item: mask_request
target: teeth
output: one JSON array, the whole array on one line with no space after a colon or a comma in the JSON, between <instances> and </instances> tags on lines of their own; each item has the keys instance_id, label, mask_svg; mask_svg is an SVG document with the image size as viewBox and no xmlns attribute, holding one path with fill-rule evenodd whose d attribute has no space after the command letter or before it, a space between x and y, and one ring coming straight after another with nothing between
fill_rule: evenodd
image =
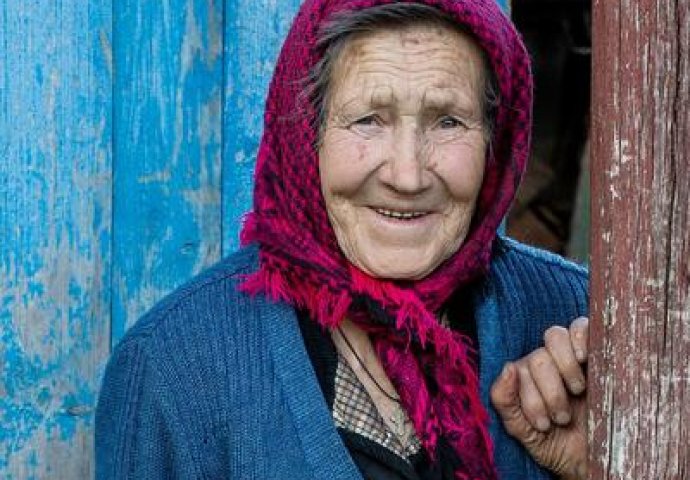
<instances>
[{"instance_id":1,"label":"teeth","mask_svg":"<svg viewBox=\"0 0 690 480\"><path fill-rule=\"evenodd\" d=\"M416 218L422 216L426 214L426 212L398 212L386 209L376 208L375 211L380 214L386 216L393 218L400 219L406 219L404 220Z\"/></svg>"}]
</instances>

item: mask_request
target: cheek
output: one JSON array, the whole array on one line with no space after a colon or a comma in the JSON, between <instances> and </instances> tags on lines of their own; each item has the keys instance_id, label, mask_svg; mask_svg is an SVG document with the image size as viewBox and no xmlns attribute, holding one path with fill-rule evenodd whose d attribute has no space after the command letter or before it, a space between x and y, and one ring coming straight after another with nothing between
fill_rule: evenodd
<instances>
[{"instance_id":1,"label":"cheek","mask_svg":"<svg viewBox=\"0 0 690 480\"><path fill-rule=\"evenodd\" d=\"M346 196L354 195L375 168L373 160L372 146L366 142L343 132L339 134L334 133L326 137L319 154L319 163L321 182L323 192L326 197L335 195Z\"/></svg>"},{"instance_id":2,"label":"cheek","mask_svg":"<svg viewBox=\"0 0 690 480\"><path fill-rule=\"evenodd\" d=\"M435 165L435 172L442 180L446 187L451 198L460 203L469 203L473 204L481 188L485 169L485 150L482 145L463 144L444 149Z\"/></svg>"}]
</instances>

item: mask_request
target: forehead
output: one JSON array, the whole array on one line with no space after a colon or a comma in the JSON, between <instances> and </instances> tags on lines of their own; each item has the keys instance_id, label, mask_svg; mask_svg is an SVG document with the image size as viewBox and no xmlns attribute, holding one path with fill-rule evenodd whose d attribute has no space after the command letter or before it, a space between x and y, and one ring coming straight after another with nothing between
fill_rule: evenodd
<instances>
[{"instance_id":1,"label":"forehead","mask_svg":"<svg viewBox=\"0 0 690 480\"><path fill-rule=\"evenodd\" d=\"M335 63L331 80L332 95L336 97L345 90L374 88L381 90L390 91L403 83L411 88L417 87L458 90L466 90L468 95L477 96L483 78L484 62L482 52L477 43L469 36L446 26L427 24L416 24L392 28L383 28L369 32L355 35L347 41Z\"/></svg>"}]
</instances>

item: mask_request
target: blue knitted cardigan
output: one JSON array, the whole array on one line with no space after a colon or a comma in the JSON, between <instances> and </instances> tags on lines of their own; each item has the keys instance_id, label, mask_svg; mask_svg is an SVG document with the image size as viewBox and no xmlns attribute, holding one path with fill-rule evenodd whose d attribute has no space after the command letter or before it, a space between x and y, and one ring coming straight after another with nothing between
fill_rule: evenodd
<instances>
[{"instance_id":1,"label":"blue knitted cardigan","mask_svg":"<svg viewBox=\"0 0 690 480\"><path fill-rule=\"evenodd\" d=\"M243 276L257 268L258 248L250 247L237 252L168 296L132 327L116 348L107 366L96 414L96 470L98 479L362 479L338 434L304 346L294 309L287 304L273 303L262 297L250 297L237 290ZM491 432L500 479L551 479L503 429L489 403L489 388L506 361L518 359L541 345L543 333L550 325L568 325L572 319L588 313L587 271L556 256L500 237L497 241L489 275L473 292L479 344L481 396L492 417Z\"/></svg>"}]
</instances>

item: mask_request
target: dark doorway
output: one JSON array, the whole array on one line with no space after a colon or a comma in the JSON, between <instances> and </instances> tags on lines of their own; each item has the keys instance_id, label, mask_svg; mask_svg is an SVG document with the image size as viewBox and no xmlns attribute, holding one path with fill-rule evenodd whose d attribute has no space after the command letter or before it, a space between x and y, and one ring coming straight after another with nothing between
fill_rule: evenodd
<instances>
[{"instance_id":1,"label":"dark doorway","mask_svg":"<svg viewBox=\"0 0 690 480\"><path fill-rule=\"evenodd\" d=\"M515 205L508 219L508 234L518 239L583 261L587 261L589 224L588 133L590 104L591 38L590 24L591 6L589 1L575 0L515 0L512 4L512 16L523 37L532 57L535 80L534 130L532 154L528 171Z\"/></svg>"}]
</instances>

